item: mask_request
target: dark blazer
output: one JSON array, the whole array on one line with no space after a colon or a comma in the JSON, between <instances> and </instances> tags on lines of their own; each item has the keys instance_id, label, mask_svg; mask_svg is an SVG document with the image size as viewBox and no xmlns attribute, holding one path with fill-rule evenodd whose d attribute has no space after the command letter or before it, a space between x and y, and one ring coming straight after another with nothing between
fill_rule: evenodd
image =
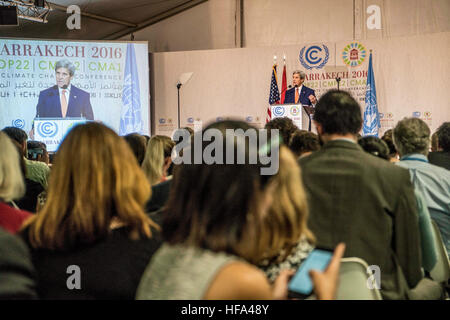
<instances>
[{"instance_id":1,"label":"dark blazer","mask_svg":"<svg viewBox=\"0 0 450 320\"><path fill-rule=\"evenodd\" d=\"M428 156L428 159L430 163L444 168L448 170L450 170L450 152L440 151L436 152L430 152Z\"/></svg>"},{"instance_id":2,"label":"dark blazer","mask_svg":"<svg viewBox=\"0 0 450 320\"><path fill-rule=\"evenodd\" d=\"M26 245L20 238L15 236L0 228L0 300L7 299L37 299L36 288L36 276L34 268L32 264L30 254Z\"/></svg>"},{"instance_id":3,"label":"dark blazer","mask_svg":"<svg viewBox=\"0 0 450 320\"><path fill-rule=\"evenodd\" d=\"M299 100L300 104L305 105L309 105L311 106L312 104L308 97L311 95L315 95L315 91L312 89L303 85L299 96ZM295 87L286 91L284 104L292 103L296 103L295 100Z\"/></svg>"},{"instance_id":4,"label":"dark blazer","mask_svg":"<svg viewBox=\"0 0 450 320\"><path fill-rule=\"evenodd\" d=\"M169 197L170 190L172 179L168 180L160 183L153 186L152 187L152 194L151 198L147 203L145 207L146 212L148 213L157 211L163 207L164 207Z\"/></svg>"},{"instance_id":5,"label":"dark blazer","mask_svg":"<svg viewBox=\"0 0 450 320\"><path fill-rule=\"evenodd\" d=\"M106 236L89 245L79 244L67 250L59 250L37 249L31 247L28 236L28 229L22 230L21 235L29 247L32 261L38 277L37 294L40 299L87 300L96 299L105 300L134 300L137 288L142 275L152 256L162 243L160 233L152 228L152 238L141 237L137 240L130 239L130 233L128 227L121 227L113 230ZM75 265L79 267L79 277L81 288L77 289L68 289L67 284L71 274L67 272L70 265ZM75 275L76 270L71 273Z\"/></svg>"},{"instance_id":6,"label":"dark blazer","mask_svg":"<svg viewBox=\"0 0 450 320\"><path fill-rule=\"evenodd\" d=\"M303 180L308 197L310 212L308 224L315 235L319 246L333 248L340 242L346 243L345 257L360 257L370 265L378 265L381 271L381 293L385 299L407 299L409 289L415 287L422 278L421 267L421 256L417 206L413 187L410 181L409 172L384 160L366 153L355 143L343 140L335 140L325 144L321 150L299 160L302 171Z\"/></svg>"},{"instance_id":7,"label":"dark blazer","mask_svg":"<svg viewBox=\"0 0 450 320\"><path fill-rule=\"evenodd\" d=\"M36 116L38 118L62 118L60 98L58 87L56 85L40 92L38 103L36 109L37 109ZM72 85L71 86L69 101L66 117L84 117L89 120L94 120L94 117L90 101L90 97L89 93Z\"/></svg>"}]
</instances>

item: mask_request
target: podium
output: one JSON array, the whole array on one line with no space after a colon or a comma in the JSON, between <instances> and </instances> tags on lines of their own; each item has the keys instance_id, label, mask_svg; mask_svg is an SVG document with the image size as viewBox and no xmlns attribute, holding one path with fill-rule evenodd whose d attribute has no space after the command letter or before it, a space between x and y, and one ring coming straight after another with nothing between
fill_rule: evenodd
<instances>
[{"instance_id":1,"label":"podium","mask_svg":"<svg viewBox=\"0 0 450 320\"><path fill-rule=\"evenodd\" d=\"M48 152L55 152L59 145L66 135L70 129L79 124L82 124L87 122L86 118L82 117L71 117L67 118L35 118L34 123L34 139L42 142L46 144Z\"/></svg>"},{"instance_id":2,"label":"podium","mask_svg":"<svg viewBox=\"0 0 450 320\"><path fill-rule=\"evenodd\" d=\"M299 129L311 131L311 119L314 112L314 107L306 105L296 104L279 104L275 105L271 105L271 111L272 119L280 117L286 117L290 118Z\"/></svg>"}]
</instances>

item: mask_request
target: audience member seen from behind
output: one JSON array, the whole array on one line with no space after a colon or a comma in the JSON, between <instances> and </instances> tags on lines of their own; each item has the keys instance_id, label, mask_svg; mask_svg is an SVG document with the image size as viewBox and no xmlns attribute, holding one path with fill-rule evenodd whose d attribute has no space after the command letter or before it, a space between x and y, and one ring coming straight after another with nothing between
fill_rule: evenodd
<instances>
[{"instance_id":1,"label":"audience member seen from behind","mask_svg":"<svg viewBox=\"0 0 450 320\"><path fill-rule=\"evenodd\" d=\"M226 160L227 151L233 150L233 159L246 159L244 164L217 164L207 165L204 159L202 164L182 164L178 166L174 177L168 204L163 216L162 231L166 242L158 251L150 262L140 282L136 299L242 299L281 299L287 297L287 283L292 271L282 271L272 287L263 272L253 265L259 262L270 248L273 253L282 250L272 245L273 235L280 231L280 225L290 225L286 216L281 216L278 226L269 225L265 219L272 203L273 193L278 186L266 175L261 175L261 163L249 164L249 148L248 140L238 144L235 139L225 135L226 129L257 130L246 123L237 121L225 121L211 124L199 134L203 134L210 129L218 129L222 134L223 148L218 151ZM325 273L318 273L314 279L317 296L322 299L330 299L334 296L340 260L344 250L344 245L339 245L331 264ZM210 142L203 142L203 152ZM300 226L296 226L295 231L297 236ZM286 241L278 241L279 245L284 245Z\"/></svg>"},{"instance_id":2,"label":"audience member seen from behind","mask_svg":"<svg viewBox=\"0 0 450 320\"><path fill-rule=\"evenodd\" d=\"M150 187L146 178L125 141L110 129L98 123L89 123L74 127L68 134L59 148L52 171L46 204L39 213L27 221L21 234L31 249L32 259L39 277L38 294L41 299L133 299L140 278L149 260L160 244L155 228L159 228L144 213L143 207L150 194ZM67 280L69 276L67 269L69 265L77 265L69 272L81 274L81 282ZM77 157L73 157L73 150L77 150Z\"/></svg>"},{"instance_id":3,"label":"audience member seen from behind","mask_svg":"<svg viewBox=\"0 0 450 320\"><path fill-rule=\"evenodd\" d=\"M0 132L0 216L0 226L12 233L16 233L27 218L31 217L30 213L18 209L14 202L15 199L20 199L25 193L25 185L20 165L20 157L16 147L10 139L5 133Z\"/></svg>"},{"instance_id":4,"label":"audience member seen from behind","mask_svg":"<svg viewBox=\"0 0 450 320\"><path fill-rule=\"evenodd\" d=\"M139 134L135 133L131 133L131 134L126 135L123 137L133 152L137 160L139 165L141 166L145 156L147 141L145 137Z\"/></svg>"},{"instance_id":5,"label":"audience member seen from behind","mask_svg":"<svg viewBox=\"0 0 450 320\"><path fill-rule=\"evenodd\" d=\"M420 240L416 200L408 171L364 152L357 142L356 136L362 126L361 108L357 102L348 92L332 90L322 96L315 108L314 121L318 133L324 144L320 150L299 160L302 171L303 180L308 197L308 203L310 212L308 224L317 239L318 247L335 247L339 241L346 243L346 257L360 257L370 265L378 265L381 271L381 293L384 299L422 299L429 297L428 292L416 292L410 293L410 289L415 288L422 280ZM440 294L433 291L431 299L438 298Z\"/></svg>"},{"instance_id":6,"label":"audience member seen from behind","mask_svg":"<svg viewBox=\"0 0 450 320\"><path fill-rule=\"evenodd\" d=\"M422 267L427 271L431 271L437 262L437 252L433 237L433 229L430 216L425 201L419 191L415 190L415 195L417 200L417 204L419 219L419 227L422 256ZM390 161L388 147L384 141L376 137L369 136L358 139L358 143L363 149L365 151L373 155L386 160Z\"/></svg>"},{"instance_id":7,"label":"audience member seen from behind","mask_svg":"<svg viewBox=\"0 0 450 320\"><path fill-rule=\"evenodd\" d=\"M172 163L171 155L173 147L175 146L175 144L170 137L159 135L152 137L149 142L147 147L145 156L142 164L142 168L146 175L149 181L152 186L165 181L169 178L167 172Z\"/></svg>"},{"instance_id":8,"label":"audience member seen from behind","mask_svg":"<svg viewBox=\"0 0 450 320\"><path fill-rule=\"evenodd\" d=\"M275 281L282 270L289 269L297 270L300 265L313 249L315 239L307 225L308 211L306 196L301 178L301 171L296 159L292 152L286 147L281 146L279 158L280 164L278 174L273 177L273 182L276 187L272 195L273 201L264 220L266 230L272 230L271 236L272 238L268 245L264 258L258 265L265 273L271 282Z\"/></svg>"},{"instance_id":9,"label":"audience member seen from behind","mask_svg":"<svg viewBox=\"0 0 450 320\"><path fill-rule=\"evenodd\" d=\"M292 136L289 144L289 148L294 154L298 158L306 156L320 149L320 145L318 137L315 133L303 130L297 130Z\"/></svg>"},{"instance_id":10,"label":"audience member seen from behind","mask_svg":"<svg viewBox=\"0 0 450 320\"><path fill-rule=\"evenodd\" d=\"M34 268L32 264L30 254L28 248L18 236L13 235L1 227L0 228L0 300L24 300L35 299L37 298L36 289L36 276Z\"/></svg>"},{"instance_id":11,"label":"audience member seen from behind","mask_svg":"<svg viewBox=\"0 0 450 320\"><path fill-rule=\"evenodd\" d=\"M18 144L22 151L22 155L24 156L27 170L26 169L27 174L26 177L34 181L40 183L46 190L48 183L48 177L50 173L50 169L48 165L43 162L35 161L30 160L26 159L27 151L27 136L26 132L21 129L14 127L5 127L2 131Z\"/></svg>"},{"instance_id":12,"label":"audience member seen from behind","mask_svg":"<svg viewBox=\"0 0 450 320\"><path fill-rule=\"evenodd\" d=\"M19 154L19 163L22 173L25 178L24 180L25 184L25 188L26 190L24 195L19 199L15 200L15 204L21 209L35 214L38 210L39 200L41 197L45 197L45 190L41 184L35 181L31 180L26 177L27 169L25 161L25 157L22 154L23 151L16 142L16 148Z\"/></svg>"},{"instance_id":13,"label":"audience member seen from behind","mask_svg":"<svg viewBox=\"0 0 450 320\"><path fill-rule=\"evenodd\" d=\"M448 252L450 252L450 171L438 166L429 163L427 158L430 142L430 130L427 124L422 120L418 118L406 118L398 122L394 130L394 142L401 158L397 164L402 167L409 169L411 180L416 188L422 195L428 208L429 213L438 226L442 235L443 240Z\"/></svg>"},{"instance_id":14,"label":"audience member seen from behind","mask_svg":"<svg viewBox=\"0 0 450 320\"><path fill-rule=\"evenodd\" d=\"M430 163L444 168L450 171L450 122L445 122L439 127L437 131L433 136L436 135L437 141L434 151L432 147L433 152L429 152L428 159Z\"/></svg>"},{"instance_id":15,"label":"audience member seen from behind","mask_svg":"<svg viewBox=\"0 0 450 320\"><path fill-rule=\"evenodd\" d=\"M298 128L290 118L284 117L281 117L273 119L269 122L265 124L265 129L269 130L273 129L277 129L279 130L279 134L282 138L284 145L289 146L289 143L292 136L297 130L300 130Z\"/></svg>"},{"instance_id":16,"label":"audience member seen from behind","mask_svg":"<svg viewBox=\"0 0 450 320\"><path fill-rule=\"evenodd\" d=\"M386 143L381 139L377 137L371 136L367 136L359 139L358 138L358 143L362 148L365 151L375 156L383 159L388 160L390 159L389 153L389 149Z\"/></svg>"},{"instance_id":17,"label":"audience member seen from behind","mask_svg":"<svg viewBox=\"0 0 450 320\"><path fill-rule=\"evenodd\" d=\"M49 157L46 146L43 142L37 141L28 141L27 144L27 158L30 160L43 162L48 165L49 165Z\"/></svg>"},{"instance_id":18,"label":"audience member seen from behind","mask_svg":"<svg viewBox=\"0 0 450 320\"><path fill-rule=\"evenodd\" d=\"M398 157L398 153L395 146L393 142L393 136L392 138L393 131L392 129L388 129L384 134L381 139L386 143L389 149L389 161L392 162L397 162L399 161Z\"/></svg>"}]
</instances>

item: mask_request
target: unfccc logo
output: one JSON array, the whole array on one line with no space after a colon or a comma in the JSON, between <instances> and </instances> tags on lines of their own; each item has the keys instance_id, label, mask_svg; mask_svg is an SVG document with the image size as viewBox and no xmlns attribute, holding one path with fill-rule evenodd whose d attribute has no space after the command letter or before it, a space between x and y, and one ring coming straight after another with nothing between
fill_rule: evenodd
<instances>
[{"instance_id":1,"label":"unfccc logo","mask_svg":"<svg viewBox=\"0 0 450 320\"><path fill-rule=\"evenodd\" d=\"M307 47L303 47L300 52L299 59L301 63L305 68L309 70L313 68L320 69L324 67L328 61L329 57L329 50L327 46L323 45L320 46L316 45Z\"/></svg>"},{"instance_id":2,"label":"unfccc logo","mask_svg":"<svg viewBox=\"0 0 450 320\"><path fill-rule=\"evenodd\" d=\"M39 124L37 127L38 132L41 136L50 138L51 137L55 136L58 131L58 126L56 122L51 122L47 121Z\"/></svg>"},{"instance_id":3,"label":"unfccc logo","mask_svg":"<svg viewBox=\"0 0 450 320\"><path fill-rule=\"evenodd\" d=\"M279 106L278 106L273 109L274 113L274 115L280 117L284 115L285 111L285 109L283 107Z\"/></svg>"},{"instance_id":4,"label":"unfccc logo","mask_svg":"<svg viewBox=\"0 0 450 320\"><path fill-rule=\"evenodd\" d=\"M16 119L12 121L12 126L18 128L23 129L25 125L25 121L22 119Z\"/></svg>"}]
</instances>

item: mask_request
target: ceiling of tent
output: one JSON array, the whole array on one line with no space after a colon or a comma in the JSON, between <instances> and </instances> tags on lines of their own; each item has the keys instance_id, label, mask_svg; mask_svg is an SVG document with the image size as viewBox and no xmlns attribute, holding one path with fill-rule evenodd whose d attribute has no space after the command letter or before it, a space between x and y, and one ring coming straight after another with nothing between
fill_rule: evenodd
<instances>
[{"instance_id":1,"label":"ceiling of tent","mask_svg":"<svg viewBox=\"0 0 450 320\"><path fill-rule=\"evenodd\" d=\"M47 18L48 22L44 23L19 19L19 26L0 26L0 37L27 38L62 39L97 40L108 40L117 39L131 32L147 26L186 10L208 0L49 0L48 3L54 8L50 12ZM65 8L71 5L76 5L80 7L82 15L81 18L81 28L78 30L69 30L65 24L70 15L66 12ZM31 0L25 0L26 3Z\"/></svg>"}]
</instances>

